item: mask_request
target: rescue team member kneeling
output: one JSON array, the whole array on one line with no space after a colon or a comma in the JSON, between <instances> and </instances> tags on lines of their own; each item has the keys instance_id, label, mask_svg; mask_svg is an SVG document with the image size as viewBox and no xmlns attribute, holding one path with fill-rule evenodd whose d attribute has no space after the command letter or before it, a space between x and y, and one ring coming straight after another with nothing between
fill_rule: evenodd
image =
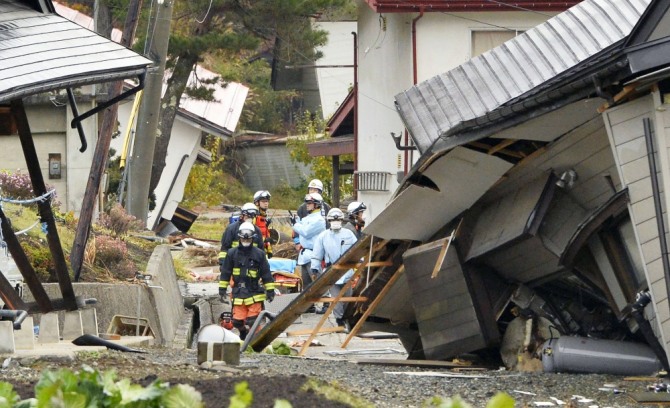
<instances>
[{"instance_id":1,"label":"rescue team member kneeling","mask_svg":"<svg viewBox=\"0 0 670 408\"><path fill-rule=\"evenodd\" d=\"M232 286L233 314L233 326L239 330L241 339L245 339L250 329L258 316L263 309L264 301L272 302L275 295L275 285L266 256L265 251L252 245L255 233L254 225L250 222L243 222L240 226L238 231L239 245L228 250L227 254L220 268L219 294L224 300L228 287ZM231 285L231 277L233 281Z\"/></svg>"}]
</instances>

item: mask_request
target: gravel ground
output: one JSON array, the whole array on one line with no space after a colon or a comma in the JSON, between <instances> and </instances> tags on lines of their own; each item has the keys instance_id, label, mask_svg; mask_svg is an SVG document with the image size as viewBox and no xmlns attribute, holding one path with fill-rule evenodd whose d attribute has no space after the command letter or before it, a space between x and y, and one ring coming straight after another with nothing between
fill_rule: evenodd
<instances>
[{"instance_id":1,"label":"gravel ground","mask_svg":"<svg viewBox=\"0 0 670 408\"><path fill-rule=\"evenodd\" d=\"M238 371L222 367L222 371L201 368L196 363L195 350L178 350L162 348L149 348L145 354L106 351L101 353L84 353L74 357L49 357L13 359L0 372L0 380L14 384L22 398L30 397L34 385L42 371L66 367L76 369L85 363L101 370L115 369L121 377L129 377L139 383L146 384L157 378L168 381L193 384L202 394L207 407L228 406L221 401L227 401L232 392L232 385L242 380L248 380L255 399L254 406L271 406L275 398L286 398L296 407L326 407L359 406L392 407L421 407L430 397L459 395L474 407L485 407L486 403L496 392L503 391L513 396L517 407L535 407L539 401L567 407L641 407L627 395L598 390L609 384L630 392L642 392L655 381L651 379L630 381L618 376L529 373L499 371L457 372L446 370L409 367L360 364L344 359L330 360L260 354L244 354ZM329 401L317 392L301 390L308 379L316 379L335 386L367 402L355 404ZM450 378L443 375L460 374L482 378ZM433 373L443 376L418 376ZM585 397L581 402L575 395ZM560 405L556 399L563 401L565 405Z\"/></svg>"}]
</instances>

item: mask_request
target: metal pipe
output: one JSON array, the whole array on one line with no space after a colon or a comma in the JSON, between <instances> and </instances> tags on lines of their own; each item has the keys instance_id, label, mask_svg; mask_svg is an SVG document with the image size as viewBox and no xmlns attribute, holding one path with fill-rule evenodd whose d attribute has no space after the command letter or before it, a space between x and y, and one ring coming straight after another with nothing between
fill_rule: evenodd
<instances>
[{"instance_id":1,"label":"metal pipe","mask_svg":"<svg viewBox=\"0 0 670 408\"><path fill-rule=\"evenodd\" d=\"M25 319L28 315L27 311L23 310L0 310L0 317L9 317L13 319L13 326L14 330L21 330L21 324Z\"/></svg>"},{"instance_id":2,"label":"metal pipe","mask_svg":"<svg viewBox=\"0 0 670 408\"><path fill-rule=\"evenodd\" d=\"M643 118L644 133L646 142L647 152L650 174L656 219L662 256L661 256L666 288L666 296L670 299L670 261L668 258L668 248L666 238L666 234L663 215L657 170L656 164L651 122L650 118Z\"/></svg>"},{"instance_id":3,"label":"metal pipe","mask_svg":"<svg viewBox=\"0 0 670 408\"><path fill-rule=\"evenodd\" d=\"M254 323L250 329L240 350L241 353L245 351L252 339L259 325L263 318L267 316L272 322L276 316L276 314L271 312L267 310L263 310L257 317Z\"/></svg>"},{"instance_id":4,"label":"metal pipe","mask_svg":"<svg viewBox=\"0 0 670 408\"><path fill-rule=\"evenodd\" d=\"M413 85L417 85L418 81L417 50L416 23L424 16L424 8L422 5L419 9L419 15L412 20L412 51L413 73ZM404 149L404 175L407 176L410 167L409 163L413 161L413 150L417 149L413 145L414 149L409 148L410 146L409 132L405 128L404 135L406 149Z\"/></svg>"},{"instance_id":5,"label":"metal pipe","mask_svg":"<svg viewBox=\"0 0 670 408\"><path fill-rule=\"evenodd\" d=\"M353 91L352 89L353 97L353 122L354 150L353 154L354 168L354 172L353 187L357 198L358 196L358 182L357 178L358 164L358 111L359 108L358 103L358 59L357 55L358 51L357 40L357 33L352 31L354 50L354 78Z\"/></svg>"}]
</instances>

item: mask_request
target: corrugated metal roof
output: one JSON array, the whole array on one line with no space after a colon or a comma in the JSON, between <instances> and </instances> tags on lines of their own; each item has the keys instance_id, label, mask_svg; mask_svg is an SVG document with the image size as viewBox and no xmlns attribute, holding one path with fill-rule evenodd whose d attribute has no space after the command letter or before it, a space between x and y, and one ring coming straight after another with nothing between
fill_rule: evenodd
<instances>
[{"instance_id":1,"label":"corrugated metal roof","mask_svg":"<svg viewBox=\"0 0 670 408\"><path fill-rule=\"evenodd\" d=\"M586 0L578 5L525 32L500 46L472 59L456 68L418 84L395 97L398 110L415 143L421 152L425 152L438 138L462 123L482 116L494 111L506 103L539 86L621 40L629 34L651 0Z\"/></svg>"},{"instance_id":2,"label":"corrugated metal roof","mask_svg":"<svg viewBox=\"0 0 670 408\"><path fill-rule=\"evenodd\" d=\"M0 5L0 101L5 101L51 90L136 76L144 71L152 62L129 49L113 42L56 14L37 11L16 0L1 0Z\"/></svg>"}]
</instances>

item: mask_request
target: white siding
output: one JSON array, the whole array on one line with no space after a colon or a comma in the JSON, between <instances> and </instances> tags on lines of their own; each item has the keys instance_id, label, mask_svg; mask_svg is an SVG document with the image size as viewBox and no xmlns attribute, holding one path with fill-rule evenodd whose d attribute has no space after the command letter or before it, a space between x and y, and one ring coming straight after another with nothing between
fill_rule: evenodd
<instances>
[{"instance_id":1,"label":"white siding","mask_svg":"<svg viewBox=\"0 0 670 408\"><path fill-rule=\"evenodd\" d=\"M670 338L670 314L668 310L668 296L665 284L661 255L654 203L652 195L651 181L643 123L643 119L649 118L656 123L653 96L648 96L605 111L603 116L610 140L622 185L629 188L630 199L629 210L645 271L646 278L649 283L654 305L654 315L651 320L658 334L658 325L660 321L661 332L660 336L667 349ZM667 164L663 165L660 155L656 153L657 169L661 177L669 171ZM655 141L660 149L668 149L663 136L656 134Z\"/></svg>"}]
</instances>

